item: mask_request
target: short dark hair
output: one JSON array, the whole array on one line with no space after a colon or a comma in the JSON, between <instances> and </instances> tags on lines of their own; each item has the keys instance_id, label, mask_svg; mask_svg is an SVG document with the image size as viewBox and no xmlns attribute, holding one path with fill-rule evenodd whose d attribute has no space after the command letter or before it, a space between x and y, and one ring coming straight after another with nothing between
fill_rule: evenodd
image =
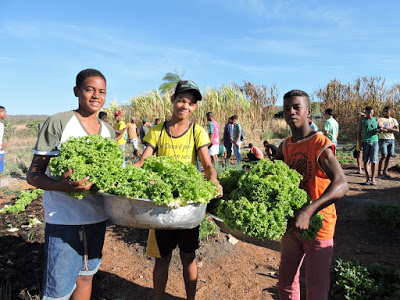
<instances>
[{"instance_id":1,"label":"short dark hair","mask_svg":"<svg viewBox=\"0 0 400 300\"><path fill-rule=\"evenodd\" d=\"M230 118L233 120L238 120L238 115L234 115Z\"/></svg>"},{"instance_id":2,"label":"short dark hair","mask_svg":"<svg viewBox=\"0 0 400 300\"><path fill-rule=\"evenodd\" d=\"M386 106L385 105L384 110L388 111L392 110L391 106Z\"/></svg>"},{"instance_id":3,"label":"short dark hair","mask_svg":"<svg viewBox=\"0 0 400 300\"><path fill-rule=\"evenodd\" d=\"M334 112L332 108L328 108L325 110L325 114L328 114L329 116L333 116L333 112Z\"/></svg>"},{"instance_id":4,"label":"short dark hair","mask_svg":"<svg viewBox=\"0 0 400 300\"><path fill-rule=\"evenodd\" d=\"M304 91L296 89L294 89L289 91L284 95L283 100L288 99L294 97L305 97L307 100L307 104L309 108L310 106L310 99L308 94Z\"/></svg>"},{"instance_id":5,"label":"short dark hair","mask_svg":"<svg viewBox=\"0 0 400 300\"><path fill-rule=\"evenodd\" d=\"M209 116L211 116L212 118L213 114L212 112L207 112L206 114L207 118Z\"/></svg>"},{"instance_id":6,"label":"short dark hair","mask_svg":"<svg viewBox=\"0 0 400 300\"><path fill-rule=\"evenodd\" d=\"M160 119L159 118L155 118L155 122L160 121Z\"/></svg>"},{"instance_id":7,"label":"short dark hair","mask_svg":"<svg viewBox=\"0 0 400 300\"><path fill-rule=\"evenodd\" d=\"M102 112L99 112L98 118L102 119L103 117L107 117L107 113L104 111L100 111Z\"/></svg>"},{"instance_id":8,"label":"short dark hair","mask_svg":"<svg viewBox=\"0 0 400 300\"><path fill-rule=\"evenodd\" d=\"M365 109L365 111L370 111L375 109L371 106L366 106Z\"/></svg>"},{"instance_id":9,"label":"short dark hair","mask_svg":"<svg viewBox=\"0 0 400 300\"><path fill-rule=\"evenodd\" d=\"M266 139L263 143L264 147L266 145L264 144L269 144L269 143Z\"/></svg>"},{"instance_id":10,"label":"short dark hair","mask_svg":"<svg viewBox=\"0 0 400 300\"><path fill-rule=\"evenodd\" d=\"M79 72L76 78L76 85L78 89L81 87L85 79L89 78L87 77L92 77L96 76L101 77L104 81L106 84L106 79L104 75L99 71L95 69L86 69Z\"/></svg>"},{"instance_id":11,"label":"short dark hair","mask_svg":"<svg viewBox=\"0 0 400 300\"><path fill-rule=\"evenodd\" d=\"M251 143L249 143L249 147L252 148L253 144Z\"/></svg>"}]
</instances>

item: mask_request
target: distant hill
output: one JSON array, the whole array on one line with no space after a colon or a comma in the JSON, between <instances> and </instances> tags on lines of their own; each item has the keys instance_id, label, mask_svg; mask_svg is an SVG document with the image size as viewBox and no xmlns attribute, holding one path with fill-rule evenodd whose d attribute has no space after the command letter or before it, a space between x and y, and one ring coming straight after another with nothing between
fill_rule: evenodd
<instances>
[{"instance_id":1,"label":"distant hill","mask_svg":"<svg viewBox=\"0 0 400 300\"><path fill-rule=\"evenodd\" d=\"M10 123L15 123L13 124L22 123L28 123L34 121L44 121L50 116L48 115L11 115L7 114L7 116L5 120Z\"/></svg>"}]
</instances>

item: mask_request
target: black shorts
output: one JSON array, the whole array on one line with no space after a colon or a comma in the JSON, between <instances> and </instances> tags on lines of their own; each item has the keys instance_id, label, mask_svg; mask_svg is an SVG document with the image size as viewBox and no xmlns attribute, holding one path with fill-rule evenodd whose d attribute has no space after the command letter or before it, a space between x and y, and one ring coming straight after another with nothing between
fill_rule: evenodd
<instances>
[{"instance_id":1,"label":"black shorts","mask_svg":"<svg viewBox=\"0 0 400 300\"><path fill-rule=\"evenodd\" d=\"M161 257L164 257L172 253L173 250L178 246L181 251L185 253L191 253L198 249L199 245L199 231L200 225L192 229L172 230L155 230L155 235L158 248Z\"/></svg>"}]
</instances>

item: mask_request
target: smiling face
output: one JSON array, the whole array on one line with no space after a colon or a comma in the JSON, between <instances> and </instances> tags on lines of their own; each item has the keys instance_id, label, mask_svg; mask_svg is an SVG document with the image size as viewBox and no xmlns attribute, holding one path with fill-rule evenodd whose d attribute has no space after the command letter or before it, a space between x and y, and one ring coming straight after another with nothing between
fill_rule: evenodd
<instances>
[{"instance_id":1,"label":"smiling face","mask_svg":"<svg viewBox=\"0 0 400 300\"><path fill-rule=\"evenodd\" d=\"M103 78L96 76L90 76L85 79L80 87L74 86L74 93L77 98L78 97L79 102L79 106L78 111L82 114L93 114L100 110L103 106L105 102L106 96L106 84Z\"/></svg>"},{"instance_id":2,"label":"smiling face","mask_svg":"<svg viewBox=\"0 0 400 300\"><path fill-rule=\"evenodd\" d=\"M303 96L294 96L284 99L283 112L284 117L286 122L291 128L296 129L300 128L304 126L308 123L308 117L310 116L311 110L308 104L307 98Z\"/></svg>"},{"instance_id":3,"label":"smiling face","mask_svg":"<svg viewBox=\"0 0 400 300\"><path fill-rule=\"evenodd\" d=\"M181 92L183 93L179 93L176 97L172 96L171 99L172 104L173 102L173 117L177 119L177 120L181 120L189 118L193 113L197 107L196 98L191 92Z\"/></svg>"}]
</instances>

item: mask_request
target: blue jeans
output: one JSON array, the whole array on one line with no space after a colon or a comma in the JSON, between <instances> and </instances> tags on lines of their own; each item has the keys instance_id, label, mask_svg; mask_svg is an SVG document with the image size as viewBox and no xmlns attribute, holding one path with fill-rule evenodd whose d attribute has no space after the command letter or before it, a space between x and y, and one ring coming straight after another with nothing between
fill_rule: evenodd
<instances>
[{"instance_id":1,"label":"blue jeans","mask_svg":"<svg viewBox=\"0 0 400 300\"><path fill-rule=\"evenodd\" d=\"M363 161L366 162L370 161L372 163L377 163L378 161L378 152L379 148L377 140L376 142L370 142L372 143L367 142L363 142Z\"/></svg>"},{"instance_id":2,"label":"blue jeans","mask_svg":"<svg viewBox=\"0 0 400 300\"><path fill-rule=\"evenodd\" d=\"M234 145L233 148L234 149L234 153L237 159L237 163L241 163L241 159L240 148L242 142L238 142L237 146Z\"/></svg>"},{"instance_id":3,"label":"blue jeans","mask_svg":"<svg viewBox=\"0 0 400 300\"><path fill-rule=\"evenodd\" d=\"M79 275L86 276L95 274L100 266L106 226L106 221L100 223L84 225L62 225L46 223L45 232L45 239L43 287L43 299L68 299L72 294L76 287L76 281ZM85 268L85 252L87 255L87 268Z\"/></svg>"},{"instance_id":4,"label":"blue jeans","mask_svg":"<svg viewBox=\"0 0 400 300\"><path fill-rule=\"evenodd\" d=\"M394 157L395 149L395 140L393 139L379 139L379 149L382 156L389 156Z\"/></svg>"}]
</instances>

